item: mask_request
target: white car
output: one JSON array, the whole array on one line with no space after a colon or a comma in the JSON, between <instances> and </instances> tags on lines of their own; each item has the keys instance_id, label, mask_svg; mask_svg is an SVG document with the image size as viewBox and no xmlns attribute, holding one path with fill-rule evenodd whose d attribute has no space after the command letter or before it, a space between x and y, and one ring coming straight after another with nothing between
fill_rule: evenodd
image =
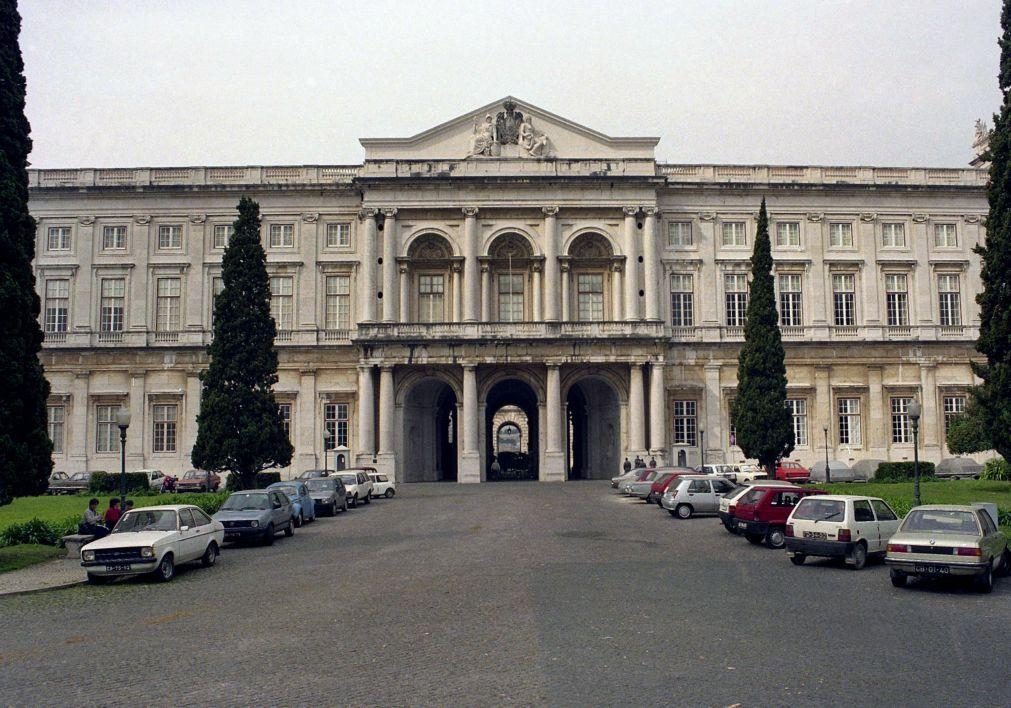
<instances>
[{"instance_id":1,"label":"white car","mask_svg":"<svg viewBox=\"0 0 1011 708\"><path fill-rule=\"evenodd\" d=\"M215 565L224 536L224 528L221 522L213 520L198 507L191 505L166 505L134 509L124 514L111 533L82 547L81 552L81 565L85 568L89 582L101 583L113 577L151 573L159 580L166 582L174 578L176 565L199 560L206 568Z\"/></svg>"},{"instance_id":2,"label":"white car","mask_svg":"<svg viewBox=\"0 0 1011 708\"><path fill-rule=\"evenodd\" d=\"M627 482L634 481L637 476L643 471L643 468L632 468L632 469L618 476L611 478L611 484L612 488L620 489L623 484Z\"/></svg>"},{"instance_id":3,"label":"white car","mask_svg":"<svg viewBox=\"0 0 1011 708\"><path fill-rule=\"evenodd\" d=\"M350 506L357 507L361 501L368 505L371 501L373 486L368 474L377 472L374 468L349 468L337 473L346 488L347 500Z\"/></svg>"},{"instance_id":4,"label":"white car","mask_svg":"<svg viewBox=\"0 0 1011 708\"><path fill-rule=\"evenodd\" d=\"M736 481L738 484L756 480L763 481L768 479L768 475L766 471L757 465L750 464L738 465L737 477Z\"/></svg>"},{"instance_id":5,"label":"white car","mask_svg":"<svg viewBox=\"0 0 1011 708\"><path fill-rule=\"evenodd\" d=\"M736 483L741 470L738 465L724 464L707 464L699 468L699 473L707 475L718 475Z\"/></svg>"},{"instance_id":6,"label":"white car","mask_svg":"<svg viewBox=\"0 0 1011 708\"><path fill-rule=\"evenodd\" d=\"M140 469L133 472L136 474L144 474L147 476L149 488L154 491L160 492L162 488L165 475L162 471L151 469Z\"/></svg>"},{"instance_id":7,"label":"white car","mask_svg":"<svg viewBox=\"0 0 1011 708\"><path fill-rule=\"evenodd\" d=\"M393 497L396 493L396 483L385 474L376 472L367 474L372 484L372 497L377 497L382 496L388 499Z\"/></svg>"},{"instance_id":8,"label":"white car","mask_svg":"<svg viewBox=\"0 0 1011 708\"><path fill-rule=\"evenodd\" d=\"M847 495L813 495L801 499L787 520L785 541L788 556L795 565L802 565L807 556L814 556L844 558L847 564L858 570L864 567L869 555L884 557L889 539L898 531L900 520L893 510L881 498Z\"/></svg>"}]
</instances>

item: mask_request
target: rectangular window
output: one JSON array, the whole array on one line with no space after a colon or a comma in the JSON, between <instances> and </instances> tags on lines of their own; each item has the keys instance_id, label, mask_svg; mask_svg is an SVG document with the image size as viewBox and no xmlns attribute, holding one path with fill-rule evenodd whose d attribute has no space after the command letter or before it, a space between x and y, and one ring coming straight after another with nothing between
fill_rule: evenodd
<instances>
[{"instance_id":1,"label":"rectangular window","mask_svg":"<svg viewBox=\"0 0 1011 708\"><path fill-rule=\"evenodd\" d=\"M891 407L892 435L892 443L903 444L912 443L912 436L909 416L908 411L913 399L906 397L896 397L891 399L890 403Z\"/></svg>"},{"instance_id":2,"label":"rectangular window","mask_svg":"<svg viewBox=\"0 0 1011 708\"><path fill-rule=\"evenodd\" d=\"M158 249L181 249L181 235L182 229L181 225L160 225L158 231Z\"/></svg>"},{"instance_id":3,"label":"rectangular window","mask_svg":"<svg viewBox=\"0 0 1011 708\"><path fill-rule=\"evenodd\" d=\"M891 326L905 326L909 325L908 309L907 278L906 274L885 274L885 281L887 324Z\"/></svg>"},{"instance_id":4,"label":"rectangular window","mask_svg":"<svg viewBox=\"0 0 1011 708\"><path fill-rule=\"evenodd\" d=\"M693 245L692 223L686 222L670 222L668 225L668 244L670 248L689 247Z\"/></svg>"},{"instance_id":5,"label":"rectangular window","mask_svg":"<svg viewBox=\"0 0 1011 708\"><path fill-rule=\"evenodd\" d=\"M693 446L697 445L697 402L692 400L673 401L673 411L674 415L673 426L673 445Z\"/></svg>"},{"instance_id":6,"label":"rectangular window","mask_svg":"<svg viewBox=\"0 0 1011 708\"><path fill-rule=\"evenodd\" d=\"M957 247L957 239L956 224L952 223L938 223L934 225L934 243L935 247Z\"/></svg>"},{"instance_id":7,"label":"rectangular window","mask_svg":"<svg viewBox=\"0 0 1011 708\"><path fill-rule=\"evenodd\" d=\"M69 322L69 280L63 279L46 280L45 289L45 297L44 322L45 332L67 332Z\"/></svg>"},{"instance_id":8,"label":"rectangular window","mask_svg":"<svg viewBox=\"0 0 1011 708\"><path fill-rule=\"evenodd\" d=\"M506 322L517 322L523 320L523 276L512 274L499 274L498 279L498 320Z\"/></svg>"},{"instance_id":9,"label":"rectangular window","mask_svg":"<svg viewBox=\"0 0 1011 708\"><path fill-rule=\"evenodd\" d=\"M269 245L272 247L294 247L294 235L293 237L294 228L294 224L271 224L269 234Z\"/></svg>"},{"instance_id":10,"label":"rectangular window","mask_svg":"<svg viewBox=\"0 0 1011 708\"><path fill-rule=\"evenodd\" d=\"M959 415L964 414L967 400L965 396L944 396L943 401L944 430L946 437L951 423L954 418Z\"/></svg>"},{"instance_id":11,"label":"rectangular window","mask_svg":"<svg viewBox=\"0 0 1011 708\"><path fill-rule=\"evenodd\" d=\"M153 406L153 453L170 453L176 451L177 422L177 404L158 404Z\"/></svg>"},{"instance_id":12,"label":"rectangular window","mask_svg":"<svg viewBox=\"0 0 1011 708\"><path fill-rule=\"evenodd\" d=\"M419 321L430 323L443 322L445 317L444 310L444 302L445 290L444 275L420 275L418 280L419 286Z\"/></svg>"},{"instance_id":13,"label":"rectangular window","mask_svg":"<svg viewBox=\"0 0 1011 708\"><path fill-rule=\"evenodd\" d=\"M339 223L328 223L326 227L326 246L332 248L346 248L351 246L351 224L346 222Z\"/></svg>"},{"instance_id":14,"label":"rectangular window","mask_svg":"<svg viewBox=\"0 0 1011 708\"><path fill-rule=\"evenodd\" d=\"M807 399L786 399L786 407L791 411L795 440L795 445L799 447L808 445Z\"/></svg>"},{"instance_id":15,"label":"rectangular window","mask_svg":"<svg viewBox=\"0 0 1011 708\"><path fill-rule=\"evenodd\" d=\"M722 236L722 246L747 246L745 222L740 221L738 222L722 222L721 226Z\"/></svg>"},{"instance_id":16,"label":"rectangular window","mask_svg":"<svg viewBox=\"0 0 1011 708\"><path fill-rule=\"evenodd\" d=\"M745 323L749 294L747 278L747 274L726 274L725 279L725 299L726 325L730 327L743 327Z\"/></svg>"},{"instance_id":17,"label":"rectangular window","mask_svg":"<svg viewBox=\"0 0 1011 708\"><path fill-rule=\"evenodd\" d=\"M348 446L348 433L349 427L348 420L349 406L345 403L329 403L324 405L324 424L331 434L329 449Z\"/></svg>"},{"instance_id":18,"label":"rectangular window","mask_svg":"<svg viewBox=\"0 0 1011 708\"><path fill-rule=\"evenodd\" d=\"M882 247L905 247L905 242L904 225L901 223L884 223L882 226Z\"/></svg>"},{"instance_id":19,"label":"rectangular window","mask_svg":"<svg viewBox=\"0 0 1011 708\"><path fill-rule=\"evenodd\" d=\"M350 328L350 276L327 276L326 281L325 324L325 330L342 330Z\"/></svg>"},{"instance_id":20,"label":"rectangular window","mask_svg":"<svg viewBox=\"0 0 1011 708\"><path fill-rule=\"evenodd\" d=\"M837 248L848 248L853 247L853 237L852 224L848 223L829 223L830 247Z\"/></svg>"},{"instance_id":21,"label":"rectangular window","mask_svg":"<svg viewBox=\"0 0 1011 708\"><path fill-rule=\"evenodd\" d=\"M785 247L800 246L800 235L799 222L778 222L776 226L776 242L777 246Z\"/></svg>"},{"instance_id":22,"label":"rectangular window","mask_svg":"<svg viewBox=\"0 0 1011 708\"><path fill-rule=\"evenodd\" d=\"M48 229L47 250L53 251L56 250L69 250L71 246L71 228L67 226L51 227Z\"/></svg>"},{"instance_id":23,"label":"rectangular window","mask_svg":"<svg viewBox=\"0 0 1011 708\"><path fill-rule=\"evenodd\" d=\"M689 274L671 274L671 324L675 327L689 327L694 325L693 290L693 276Z\"/></svg>"},{"instance_id":24,"label":"rectangular window","mask_svg":"<svg viewBox=\"0 0 1011 708\"><path fill-rule=\"evenodd\" d=\"M215 315L215 311L217 304L217 300L223 291L224 287L223 278L219 277L212 278L211 301L211 322L213 326Z\"/></svg>"},{"instance_id":25,"label":"rectangular window","mask_svg":"<svg viewBox=\"0 0 1011 708\"><path fill-rule=\"evenodd\" d=\"M173 332L180 330L181 284L180 278L158 278L157 283L156 310L156 331Z\"/></svg>"},{"instance_id":26,"label":"rectangular window","mask_svg":"<svg viewBox=\"0 0 1011 708\"><path fill-rule=\"evenodd\" d=\"M292 404L288 403L278 403L278 408L282 426L286 439L291 440L291 426Z\"/></svg>"},{"instance_id":27,"label":"rectangular window","mask_svg":"<svg viewBox=\"0 0 1011 708\"><path fill-rule=\"evenodd\" d=\"M125 296L125 278L111 278L101 280L100 331L105 332L121 332L124 328Z\"/></svg>"},{"instance_id":28,"label":"rectangular window","mask_svg":"<svg viewBox=\"0 0 1011 708\"><path fill-rule=\"evenodd\" d=\"M603 299L603 274L579 274L577 278L577 317L579 321L600 321L604 320Z\"/></svg>"},{"instance_id":29,"label":"rectangular window","mask_svg":"<svg viewBox=\"0 0 1011 708\"><path fill-rule=\"evenodd\" d=\"M940 325L945 326L956 326L961 325L961 318L959 284L959 274L940 274L938 278L938 288Z\"/></svg>"},{"instance_id":30,"label":"rectangular window","mask_svg":"<svg viewBox=\"0 0 1011 708\"><path fill-rule=\"evenodd\" d=\"M855 326L855 276L851 274L833 274L832 278L833 292L833 305L834 325L839 326Z\"/></svg>"},{"instance_id":31,"label":"rectangular window","mask_svg":"<svg viewBox=\"0 0 1011 708\"><path fill-rule=\"evenodd\" d=\"M120 447L117 422L118 405L97 405L96 410L96 453L115 453L120 451Z\"/></svg>"},{"instance_id":32,"label":"rectangular window","mask_svg":"<svg viewBox=\"0 0 1011 708\"><path fill-rule=\"evenodd\" d=\"M734 412L735 399L729 399L727 403L728 417L728 442L730 446L737 446L736 437L736 420Z\"/></svg>"},{"instance_id":33,"label":"rectangular window","mask_svg":"<svg viewBox=\"0 0 1011 708\"><path fill-rule=\"evenodd\" d=\"M103 250L118 250L125 249L126 245L126 233L127 227L124 225L116 225L112 226L107 226L103 227L103 235L102 246Z\"/></svg>"},{"instance_id":34,"label":"rectangular window","mask_svg":"<svg viewBox=\"0 0 1011 708\"><path fill-rule=\"evenodd\" d=\"M837 400L838 420L838 434L839 444L844 445L859 446L861 442L860 398L841 398Z\"/></svg>"},{"instance_id":35,"label":"rectangular window","mask_svg":"<svg viewBox=\"0 0 1011 708\"><path fill-rule=\"evenodd\" d=\"M62 454L64 450L65 408L61 405L47 406L47 429L48 435L53 445L53 454Z\"/></svg>"},{"instance_id":36,"label":"rectangular window","mask_svg":"<svg viewBox=\"0 0 1011 708\"><path fill-rule=\"evenodd\" d=\"M229 224L216 224L213 228L213 238L212 245L214 249L222 249L226 248L230 239L233 234L233 226Z\"/></svg>"},{"instance_id":37,"label":"rectangular window","mask_svg":"<svg viewBox=\"0 0 1011 708\"><path fill-rule=\"evenodd\" d=\"M785 274L779 276L780 323L784 326L799 326L803 324L802 305L802 277L798 274Z\"/></svg>"},{"instance_id":38,"label":"rectangular window","mask_svg":"<svg viewBox=\"0 0 1011 708\"><path fill-rule=\"evenodd\" d=\"M271 298L270 302L271 316L275 319L276 329L280 331L289 331L293 329L293 278L285 276L271 276L270 281L270 290Z\"/></svg>"}]
</instances>

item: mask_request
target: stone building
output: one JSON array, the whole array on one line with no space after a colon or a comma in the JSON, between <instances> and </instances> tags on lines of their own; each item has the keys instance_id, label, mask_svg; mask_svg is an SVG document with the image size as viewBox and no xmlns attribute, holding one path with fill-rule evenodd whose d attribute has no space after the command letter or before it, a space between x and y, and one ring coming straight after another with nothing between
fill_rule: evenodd
<instances>
[{"instance_id":1,"label":"stone building","mask_svg":"<svg viewBox=\"0 0 1011 708\"><path fill-rule=\"evenodd\" d=\"M325 428L334 435L330 458L385 467L400 480L484 481L499 474L545 481L610 477L628 455L670 462L740 461L731 416L757 213L762 197L767 200L797 445L792 458L809 465L828 456L847 462L913 458L909 403L922 401L921 458L936 461L948 456L943 439L947 420L965 406L978 323L979 258L971 250L984 236L986 172L977 169L661 164L654 159L658 138L607 136L515 99L506 98L409 138L361 139L366 155L362 165L31 170L31 209L38 221L36 272L46 339L42 356L52 387L49 414L57 470L118 469L119 453L115 411L122 403L132 410L126 465L177 472L188 468L215 295L220 289L221 258L241 194L260 202L280 362L277 394L295 450L291 473L322 466ZM511 452L512 468L491 474L499 437Z\"/></svg>"}]
</instances>

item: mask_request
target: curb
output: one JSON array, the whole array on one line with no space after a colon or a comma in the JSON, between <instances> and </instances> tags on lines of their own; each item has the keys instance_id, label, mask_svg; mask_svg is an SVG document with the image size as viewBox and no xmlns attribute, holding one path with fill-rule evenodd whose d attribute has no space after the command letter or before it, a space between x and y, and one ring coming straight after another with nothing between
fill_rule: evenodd
<instances>
[{"instance_id":1,"label":"curb","mask_svg":"<svg viewBox=\"0 0 1011 708\"><path fill-rule=\"evenodd\" d=\"M0 598L46 592L47 591L63 589L86 583L86 580L82 579L66 583L38 588L23 590L18 590L6 592L0 592Z\"/></svg>"}]
</instances>

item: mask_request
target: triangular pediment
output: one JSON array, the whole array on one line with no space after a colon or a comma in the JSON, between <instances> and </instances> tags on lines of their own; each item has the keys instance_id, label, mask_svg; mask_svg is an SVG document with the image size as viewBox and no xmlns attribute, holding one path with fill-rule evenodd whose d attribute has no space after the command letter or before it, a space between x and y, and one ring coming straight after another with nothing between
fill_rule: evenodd
<instances>
[{"instance_id":1,"label":"triangular pediment","mask_svg":"<svg viewBox=\"0 0 1011 708\"><path fill-rule=\"evenodd\" d=\"M611 137L513 97L508 96L410 137L404 138L364 138L360 141L366 152L365 161L404 160L472 160L523 159L534 160L569 159L654 159L658 137Z\"/></svg>"}]
</instances>

